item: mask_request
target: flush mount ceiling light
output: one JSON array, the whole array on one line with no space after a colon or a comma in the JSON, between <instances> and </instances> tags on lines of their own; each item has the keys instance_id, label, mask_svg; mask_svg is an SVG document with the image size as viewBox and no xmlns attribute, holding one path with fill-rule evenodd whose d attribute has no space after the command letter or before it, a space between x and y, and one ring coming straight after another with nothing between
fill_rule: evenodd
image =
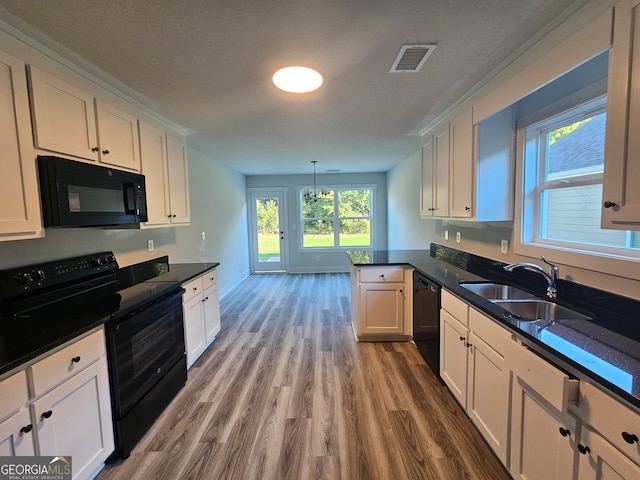
<instances>
[{"instance_id":1,"label":"flush mount ceiling light","mask_svg":"<svg viewBox=\"0 0 640 480\"><path fill-rule=\"evenodd\" d=\"M291 66L280 69L274 74L272 79L274 84L283 91L294 93L305 93L313 91L319 88L323 82L322 76L316 71L310 68L301 66Z\"/></svg>"}]
</instances>

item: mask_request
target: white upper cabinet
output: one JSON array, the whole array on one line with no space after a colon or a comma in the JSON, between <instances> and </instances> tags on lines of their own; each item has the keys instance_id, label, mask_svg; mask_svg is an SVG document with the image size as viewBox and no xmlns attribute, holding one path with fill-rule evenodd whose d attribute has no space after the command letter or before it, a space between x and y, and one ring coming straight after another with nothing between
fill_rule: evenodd
<instances>
[{"instance_id":1,"label":"white upper cabinet","mask_svg":"<svg viewBox=\"0 0 640 480\"><path fill-rule=\"evenodd\" d=\"M190 223L189 202L188 175L186 152L186 145L183 138L166 132L145 122L139 121L142 172L145 176L147 195L148 221L140 228L149 228L173 225L186 225Z\"/></svg>"},{"instance_id":2,"label":"white upper cabinet","mask_svg":"<svg viewBox=\"0 0 640 480\"><path fill-rule=\"evenodd\" d=\"M0 125L0 163L2 170L0 177L0 190L2 197L0 204L0 240L14 240L42 236L42 226L37 183L35 159L32 146L32 134L29 111L25 66L22 61L0 50Z\"/></svg>"},{"instance_id":3,"label":"white upper cabinet","mask_svg":"<svg viewBox=\"0 0 640 480\"><path fill-rule=\"evenodd\" d=\"M472 217L472 202L474 186L473 163L473 123L472 110L468 109L450 123L450 217Z\"/></svg>"},{"instance_id":4,"label":"white upper cabinet","mask_svg":"<svg viewBox=\"0 0 640 480\"><path fill-rule=\"evenodd\" d=\"M88 93L33 66L29 67L31 103L33 122L35 148L61 153L134 171L140 171L140 157L137 120L134 116Z\"/></svg>"},{"instance_id":5,"label":"white upper cabinet","mask_svg":"<svg viewBox=\"0 0 640 480\"><path fill-rule=\"evenodd\" d=\"M30 94L34 131L34 142L36 148L65 153L69 155L92 160L98 160L98 146L95 123L94 97L88 93L56 78L34 66L29 66Z\"/></svg>"},{"instance_id":6,"label":"white upper cabinet","mask_svg":"<svg viewBox=\"0 0 640 480\"><path fill-rule=\"evenodd\" d=\"M508 107L474 125L474 161L472 171L474 192L471 218L477 221L509 221L514 219L515 144L515 124L513 107Z\"/></svg>"},{"instance_id":7,"label":"white upper cabinet","mask_svg":"<svg viewBox=\"0 0 640 480\"><path fill-rule=\"evenodd\" d=\"M425 139L422 151L422 183L420 205L420 213L422 218L448 218L481 222L513 220L515 151L514 150L514 119L512 107L508 107L476 124L473 124L472 108L468 109L452 120L437 128L434 134Z\"/></svg>"},{"instance_id":8,"label":"white upper cabinet","mask_svg":"<svg viewBox=\"0 0 640 480\"><path fill-rule=\"evenodd\" d=\"M434 183L433 187L434 191L433 196L434 200L433 209L433 217L449 217L449 171L450 139L449 128L448 123L435 133L433 138L434 146L433 160L434 170Z\"/></svg>"},{"instance_id":9,"label":"white upper cabinet","mask_svg":"<svg viewBox=\"0 0 640 480\"><path fill-rule=\"evenodd\" d=\"M184 138L167 133L166 137L169 185L170 200L171 224L190 224L190 206L189 195L188 172L186 146Z\"/></svg>"},{"instance_id":10,"label":"white upper cabinet","mask_svg":"<svg viewBox=\"0 0 640 480\"><path fill-rule=\"evenodd\" d=\"M433 149L433 137L430 136L426 138L422 147L422 158L421 156L422 166L421 175L422 183L420 191L420 217L432 217L434 210L434 173L435 171Z\"/></svg>"},{"instance_id":11,"label":"white upper cabinet","mask_svg":"<svg viewBox=\"0 0 640 480\"><path fill-rule=\"evenodd\" d=\"M640 128L640 2L636 0L625 0L618 3L615 8L613 42L609 57L608 97L603 192L603 204L601 222L602 228L613 229L640 229L640 190L638 186L640 179L640 137L637 133Z\"/></svg>"},{"instance_id":12,"label":"white upper cabinet","mask_svg":"<svg viewBox=\"0 0 640 480\"><path fill-rule=\"evenodd\" d=\"M140 153L137 118L134 116L103 101L95 99L97 120L99 151L99 162L119 167L129 170L140 171Z\"/></svg>"},{"instance_id":13,"label":"white upper cabinet","mask_svg":"<svg viewBox=\"0 0 640 480\"><path fill-rule=\"evenodd\" d=\"M170 222L169 184L165 132L141 120L139 124L141 159L147 194L147 201L148 221L142 227L167 226Z\"/></svg>"}]
</instances>

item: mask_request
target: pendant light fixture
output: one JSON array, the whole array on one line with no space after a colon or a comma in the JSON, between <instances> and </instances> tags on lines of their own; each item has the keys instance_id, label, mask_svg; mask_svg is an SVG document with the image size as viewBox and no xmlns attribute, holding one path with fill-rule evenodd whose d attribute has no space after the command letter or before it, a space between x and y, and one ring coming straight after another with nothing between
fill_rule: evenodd
<instances>
[{"instance_id":1,"label":"pendant light fixture","mask_svg":"<svg viewBox=\"0 0 640 480\"><path fill-rule=\"evenodd\" d=\"M309 201L317 202L317 200L323 196L328 195L328 191L327 187L320 187L319 192L317 188L316 177L316 165L317 161L310 161L313 165L313 191L307 186L303 191L303 195L305 200Z\"/></svg>"}]
</instances>

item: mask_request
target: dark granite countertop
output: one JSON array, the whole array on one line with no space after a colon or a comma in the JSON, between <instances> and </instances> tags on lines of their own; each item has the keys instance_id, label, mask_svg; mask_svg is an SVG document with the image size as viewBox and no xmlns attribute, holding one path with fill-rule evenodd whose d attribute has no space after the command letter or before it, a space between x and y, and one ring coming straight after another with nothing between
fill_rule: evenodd
<instances>
[{"instance_id":1,"label":"dark granite countertop","mask_svg":"<svg viewBox=\"0 0 640 480\"><path fill-rule=\"evenodd\" d=\"M166 282L167 285L184 283L218 266L219 262L170 264L164 256L160 261L147 262L119 269L118 274L119 282L117 291L110 290L103 293L84 294L75 298L73 310L50 307L44 307L36 311L18 316L0 316L0 376L41 355L107 322L124 306L120 303L126 298L125 292L139 290L143 283Z\"/></svg>"},{"instance_id":2,"label":"dark granite countertop","mask_svg":"<svg viewBox=\"0 0 640 480\"><path fill-rule=\"evenodd\" d=\"M560 280L558 284L558 303L589 314L592 320L559 320L552 322L511 320L502 316L503 310L489 301L460 286L460 282L488 280L511 284L528 290L541 298L545 298L546 281L528 275L513 275L502 270L502 263L476 257L468 261L460 261L454 249L446 249L436 254L447 261L434 258L434 249L430 250L394 251L353 251L347 253L354 266L406 265L410 266L517 334L529 345L549 360L569 365L577 376L594 381L635 408L640 410L640 319L632 313L640 311L637 301Z\"/></svg>"}]
</instances>

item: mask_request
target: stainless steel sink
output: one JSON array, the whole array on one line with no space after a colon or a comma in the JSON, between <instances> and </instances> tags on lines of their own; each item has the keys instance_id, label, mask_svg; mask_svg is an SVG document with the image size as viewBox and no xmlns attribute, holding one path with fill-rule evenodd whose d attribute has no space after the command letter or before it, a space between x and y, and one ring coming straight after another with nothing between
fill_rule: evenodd
<instances>
[{"instance_id":1,"label":"stainless steel sink","mask_svg":"<svg viewBox=\"0 0 640 480\"><path fill-rule=\"evenodd\" d=\"M586 320L591 317L549 301L532 299L534 300L492 300L493 303L511 314L510 319L521 321L531 321L544 320L546 321L579 319Z\"/></svg>"},{"instance_id":2,"label":"stainless steel sink","mask_svg":"<svg viewBox=\"0 0 640 480\"><path fill-rule=\"evenodd\" d=\"M460 283L460 286L488 300L495 300L530 299L534 298L534 295L514 287L508 285L486 282L488 283Z\"/></svg>"}]
</instances>

